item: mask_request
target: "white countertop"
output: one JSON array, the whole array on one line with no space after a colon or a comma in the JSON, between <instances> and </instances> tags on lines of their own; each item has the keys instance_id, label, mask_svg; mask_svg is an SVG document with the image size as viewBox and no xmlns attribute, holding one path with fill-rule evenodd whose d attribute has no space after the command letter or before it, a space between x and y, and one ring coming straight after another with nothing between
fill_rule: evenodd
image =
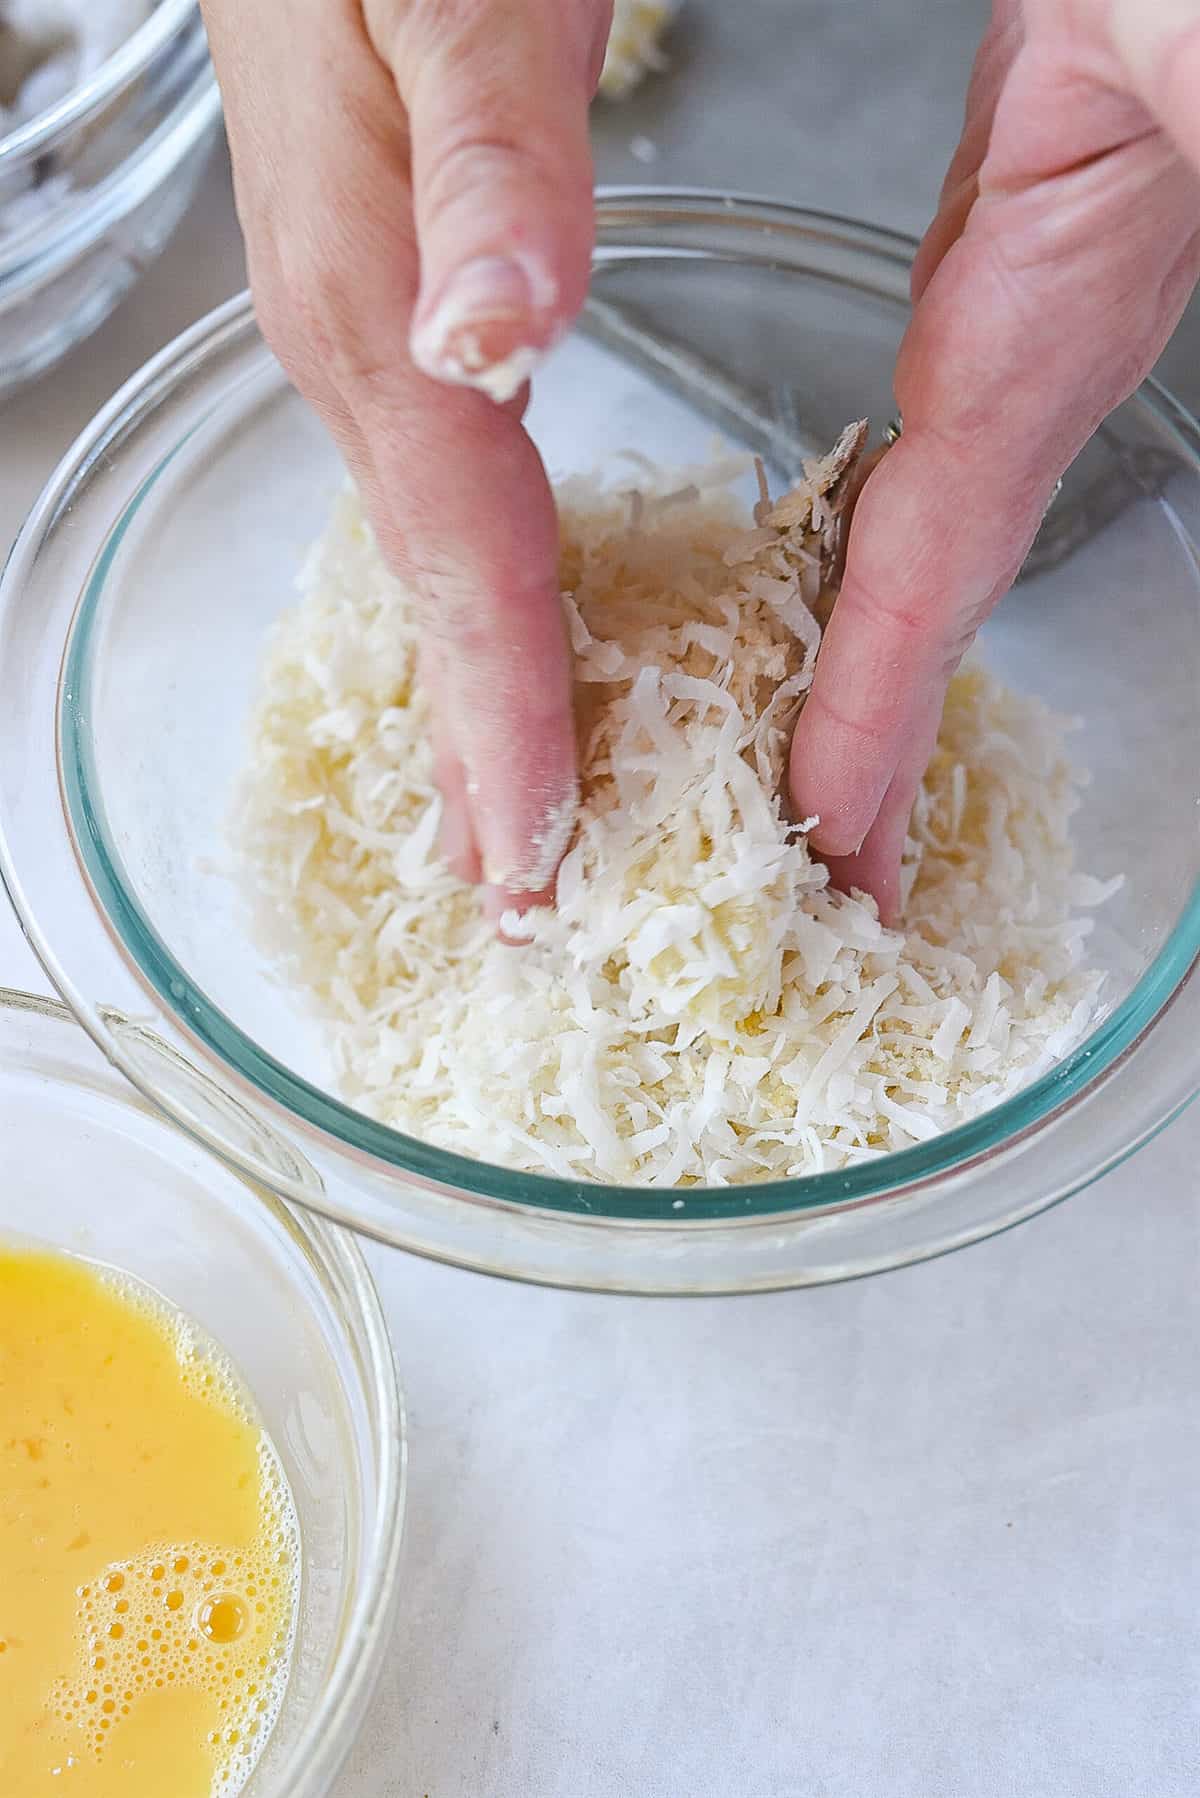
<instances>
[{"instance_id":1,"label":"white countertop","mask_svg":"<svg viewBox=\"0 0 1200 1798\"><path fill-rule=\"evenodd\" d=\"M728 1301L630 1300L529 1290L372 1250L410 1402L412 1475L405 1601L390 1667L337 1798L994 1798L1192 1798L1200 1788L1200 1577L1198 1108L1124 1168L1060 1209L1006 1236L936 1263L840 1288ZM53 376L0 410L0 545L56 459L99 402L156 346L241 283L241 255L221 164L175 245L111 323ZM13 920L0 909L0 983L46 988Z\"/></svg>"}]
</instances>

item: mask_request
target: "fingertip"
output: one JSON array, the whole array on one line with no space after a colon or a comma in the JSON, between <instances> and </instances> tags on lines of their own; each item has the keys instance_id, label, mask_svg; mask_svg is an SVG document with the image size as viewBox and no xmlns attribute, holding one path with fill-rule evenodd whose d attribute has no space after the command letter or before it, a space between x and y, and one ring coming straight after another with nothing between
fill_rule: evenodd
<instances>
[{"instance_id":1,"label":"fingertip","mask_svg":"<svg viewBox=\"0 0 1200 1798\"><path fill-rule=\"evenodd\" d=\"M850 853L823 855L834 886L846 893L861 891L876 901L883 924L898 928L902 920L904 890L902 863L917 792L936 739L941 707L934 707L919 724L876 815L859 846Z\"/></svg>"},{"instance_id":2,"label":"fingertip","mask_svg":"<svg viewBox=\"0 0 1200 1798\"><path fill-rule=\"evenodd\" d=\"M498 405L507 406L518 400L536 366L561 335L565 322L561 312L559 282L539 258L529 253L475 256L440 278L436 268L422 288L410 334L410 352L417 368L435 380L482 390Z\"/></svg>"},{"instance_id":3,"label":"fingertip","mask_svg":"<svg viewBox=\"0 0 1200 1798\"><path fill-rule=\"evenodd\" d=\"M528 803L528 786L503 815L498 809L481 819L485 850L483 877L488 888L502 896L508 906L519 911L539 904L552 903L558 869L576 831L580 791L570 759L567 776L533 806ZM557 745L570 756L570 746L565 739Z\"/></svg>"},{"instance_id":4,"label":"fingertip","mask_svg":"<svg viewBox=\"0 0 1200 1798\"><path fill-rule=\"evenodd\" d=\"M471 886L480 879L480 856L465 774L444 718L444 682L436 654L427 645L422 654L422 678L432 704L433 778L441 803L437 840L437 852L455 876Z\"/></svg>"},{"instance_id":5,"label":"fingertip","mask_svg":"<svg viewBox=\"0 0 1200 1798\"><path fill-rule=\"evenodd\" d=\"M811 846L822 859L827 861L831 858L843 859L857 855L863 845L869 826L846 820L831 819L827 822L819 813L808 813L818 817L819 823L810 831L808 840Z\"/></svg>"},{"instance_id":6,"label":"fingertip","mask_svg":"<svg viewBox=\"0 0 1200 1798\"><path fill-rule=\"evenodd\" d=\"M911 796L889 794L888 800L862 842L850 853L823 856L832 884L847 895L858 890L875 900L882 923L892 928L900 922L902 894L901 868L911 809Z\"/></svg>"},{"instance_id":7,"label":"fingertip","mask_svg":"<svg viewBox=\"0 0 1200 1798\"><path fill-rule=\"evenodd\" d=\"M841 856L829 855L821 857L829 872L831 884L839 891L848 895L858 891L875 900L881 921L890 928L900 923L902 845L882 852L865 844L858 853Z\"/></svg>"},{"instance_id":8,"label":"fingertip","mask_svg":"<svg viewBox=\"0 0 1200 1798\"><path fill-rule=\"evenodd\" d=\"M507 401L498 402L499 410L516 424L522 424L531 399L531 384L527 379Z\"/></svg>"},{"instance_id":9,"label":"fingertip","mask_svg":"<svg viewBox=\"0 0 1200 1798\"><path fill-rule=\"evenodd\" d=\"M831 744L820 729L805 730L803 713L793 739L789 772L790 791L794 817L814 817L818 820L809 834L809 843L822 858L850 858L859 852L874 823L894 772L894 763L868 768L838 736Z\"/></svg>"},{"instance_id":10,"label":"fingertip","mask_svg":"<svg viewBox=\"0 0 1200 1798\"><path fill-rule=\"evenodd\" d=\"M537 893L516 892L490 884L481 887L481 901L485 916L493 923L501 942L513 946L529 940L530 930L521 928L521 923L531 911L551 908L554 902L554 887L550 886Z\"/></svg>"}]
</instances>

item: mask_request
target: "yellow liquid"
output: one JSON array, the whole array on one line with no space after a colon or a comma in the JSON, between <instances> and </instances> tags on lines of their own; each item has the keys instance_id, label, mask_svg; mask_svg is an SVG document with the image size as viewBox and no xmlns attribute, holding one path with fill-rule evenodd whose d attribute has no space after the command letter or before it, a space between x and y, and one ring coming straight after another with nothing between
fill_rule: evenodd
<instances>
[{"instance_id":1,"label":"yellow liquid","mask_svg":"<svg viewBox=\"0 0 1200 1798\"><path fill-rule=\"evenodd\" d=\"M295 1513L279 1463L231 1369L204 1339L145 1288L65 1256L0 1246L0 1796L10 1798L230 1798L246 1780L279 1708L290 1652L300 1567Z\"/></svg>"}]
</instances>

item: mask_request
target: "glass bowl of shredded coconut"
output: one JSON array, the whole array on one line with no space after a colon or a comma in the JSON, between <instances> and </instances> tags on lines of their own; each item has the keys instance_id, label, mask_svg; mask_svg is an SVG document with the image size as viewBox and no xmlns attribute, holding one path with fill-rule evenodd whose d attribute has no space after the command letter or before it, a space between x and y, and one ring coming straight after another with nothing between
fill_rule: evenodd
<instances>
[{"instance_id":1,"label":"glass bowl of shredded coconut","mask_svg":"<svg viewBox=\"0 0 1200 1798\"><path fill-rule=\"evenodd\" d=\"M196 0L0 0L0 394L52 364L100 323L164 245L193 196L218 126L219 100Z\"/></svg>"},{"instance_id":2,"label":"glass bowl of shredded coconut","mask_svg":"<svg viewBox=\"0 0 1200 1798\"><path fill-rule=\"evenodd\" d=\"M563 608L574 659L584 792L552 908L529 916L519 942L501 943L437 854L438 813L411 595L388 572L330 445L261 342L246 301L233 302L151 363L77 444L29 520L0 589L0 813L5 877L35 947L75 1013L133 1081L229 1162L274 1191L404 1247L517 1277L614 1289L712 1292L831 1280L912 1260L988 1235L1081 1188L1186 1104L1196 1087L1200 620L1200 432L1162 391L1147 387L1110 419L1070 472L1016 588L957 677L909 833L901 924L886 929L869 898L835 893L781 797L783 760L835 597L841 535L856 468L891 416L891 368L905 320L910 242L883 231L763 202L642 191L601 195L593 291L584 318L539 374L529 421L559 494Z\"/></svg>"}]
</instances>

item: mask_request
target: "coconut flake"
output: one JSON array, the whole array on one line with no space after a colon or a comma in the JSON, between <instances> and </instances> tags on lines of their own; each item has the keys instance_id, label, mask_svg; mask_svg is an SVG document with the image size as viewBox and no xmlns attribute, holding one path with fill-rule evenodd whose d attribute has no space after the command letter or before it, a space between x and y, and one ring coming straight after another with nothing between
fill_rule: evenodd
<instances>
[{"instance_id":1,"label":"coconut flake","mask_svg":"<svg viewBox=\"0 0 1200 1798\"><path fill-rule=\"evenodd\" d=\"M583 767L577 833L559 869L556 907L506 921L524 940L505 945L436 852L439 815L414 597L386 571L353 492L344 493L268 649L236 828L261 940L324 1016L342 1090L369 1115L450 1149L562 1177L671 1186L790 1177L859 1164L962 1123L1037 1077L1084 1039L1099 1010L1101 979L1081 964L1089 911L1118 887L1073 872L1068 832L1080 785L1065 756L1065 723L969 665L953 681L937 747L913 815L905 861L906 929L884 929L872 900L835 891L780 799L790 729L810 687L847 472L863 433L859 426L752 525L722 486L745 475L746 460L661 476L639 462L640 503L577 477L560 490L562 604L574 657Z\"/></svg>"}]
</instances>

